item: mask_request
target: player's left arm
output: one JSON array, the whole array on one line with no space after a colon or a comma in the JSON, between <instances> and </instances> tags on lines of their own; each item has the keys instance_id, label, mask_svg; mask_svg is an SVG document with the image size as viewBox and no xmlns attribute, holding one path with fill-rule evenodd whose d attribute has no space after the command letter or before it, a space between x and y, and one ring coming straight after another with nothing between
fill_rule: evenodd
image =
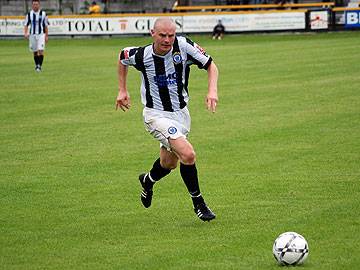
<instances>
[{"instance_id":1,"label":"player's left arm","mask_svg":"<svg viewBox=\"0 0 360 270\"><path fill-rule=\"evenodd\" d=\"M214 113L216 111L216 107L218 102L217 85L218 79L218 71L217 67L213 61L212 61L208 67L207 69L208 77L208 93L206 97L206 103L207 109Z\"/></svg>"},{"instance_id":2,"label":"player's left arm","mask_svg":"<svg viewBox=\"0 0 360 270\"><path fill-rule=\"evenodd\" d=\"M45 41L47 44L48 40L48 29L49 23L47 15L45 13L44 27L45 37Z\"/></svg>"},{"instance_id":3,"label":"player's left arm","mask_svg":"<svg viewBox=\"0 0 360 270\"><path fill-rule=\"evenodd\" d=\"M130 97L129 93L127 89L127 84L128 66L135 66L136 64L135 56L137 51L138 51L139 47L127 47L123 49L122 49L119 55L118 64L118 74L119 90L118 95L116 101L116 109L120 108L124 111L130 109L131 104Z\"/></svg>"},{"instance_id":4,"label":"player's left arm","mask_svg":"<svg viewBox=\"0 0 360 270\"><path fill-rule=\"evenodd\" d=\"M218 74L218 70L216 65L213 60L210 56L206 54L205 50L199 45L186 37L186 50L188 59L192 63L197 64L198 68L207 70L208 76L208 93L205 100L207 109L214 113L216 111L216 107L218 102L217 88Z\"/></svg>"},{"instance_id":5,"label":"player's left arm","mask_svg":"<svg viewBox=\"0 0 360 270\"><path fill-rule=\"evenodd\" d=\"M26 18L25 16L24 27L24 37L27 39L29 39L29 33L28 28L30 24L30 13L27 13Z\"/></svg>"},{"instance_id":6,"label":"player's left arm","mask_svg":"<svg viewBox=\"0 0 360 270\"><path fill-rule=\"evenodd\" d=\"M45 33L45 41L47 44L48 40L48 26L46 26L44 30L46 31L44 31Z\"/></svg>"},{"instance_id":7,"label":"player's left arm","mask_svg":"<svg viewBox=\"0 0 360 270\"><path fill-rule=\"evenodd\" d=\"M25 39L29 39L29 36L28 27L26 24L24 27L24 35Z\"/></svg>"}]
</instances>

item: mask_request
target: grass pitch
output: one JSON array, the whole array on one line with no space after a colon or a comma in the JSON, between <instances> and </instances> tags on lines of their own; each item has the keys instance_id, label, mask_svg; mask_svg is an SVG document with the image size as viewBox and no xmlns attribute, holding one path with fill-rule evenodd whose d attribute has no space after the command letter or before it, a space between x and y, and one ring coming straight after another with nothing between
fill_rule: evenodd
<instances>
[{"instance_id":1,"label":"grass pitch","mask_svg":"<svg viewBox=\"0 0 360 270\"><path fill-rule=\"evenodd\" d=\"M213 114L206 111L204 100L207 90L206 72L193 67L190 80L192 127L190 140L195 147L201 187L206 200L217 215L215 222L202 223L193 212L191 203L177 169L155 186L153 205L145 210L140 203L137 175L150 167L158 155L158 144L145 131L142 123L138 72L130 69L128 83L133 108L127 112L115 111L114 103L117 91L116 60L121 47L151 43L150 38L128 38L63 40L49 39L42 74L33 71L33 60L25 41L0 41L0 118L1 122L0 175L0 269L206 269L279 269L272 255L272 242L282 232L295 231L305 236L310 246L310 254L303 269L355 269L359 266L360 220L360 75L359 32L340 33L228 36L222 41L214 41L204 36L193 36L215 60L220 71L218 112Z\"/></svg>"}]
</instances>

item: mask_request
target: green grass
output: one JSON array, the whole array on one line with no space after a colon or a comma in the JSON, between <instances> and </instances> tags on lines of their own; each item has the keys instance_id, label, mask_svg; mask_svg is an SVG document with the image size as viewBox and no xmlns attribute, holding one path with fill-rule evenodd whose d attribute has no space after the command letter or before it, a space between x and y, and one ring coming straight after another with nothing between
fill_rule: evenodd
<instances>
[{"instance_id":1,"label":"green grass","mask_svg":"<svg viewBox=\"0 0 360 270\"><path fill-rule=\"evenodd\" d=\"M42 74L33 71L33 60L24 40L0 40L0 140L0 261L1 269L222 269L279 269L272 256L272 245L275 238L284 231L295 231L304 235L310 244L310 255L302 269L355 269L359 266L360 232L360 75L359 32L340 33L227 36L221 43L202 36L193 36L212 56L220 69L218 112L214 115L206 111L204 101L207 90L206 72L193 68L190 81L192 128L190 139L195 148L202 191L209 205L217 213L217 219L209 224L199 221L193 212L191 202L177 170L156 185L152 208L145 209L140 205L137 175L150 167L158 155L158 143L145 132L142 122L139 88L139 74L134 70L129 71L128 86L132 100L132 109L126 113L115 111L114 103L117 92L116 62L118 52L123 46L149 44L150 38L134 38L49 40Z\"/></svg>"}]
</instances>

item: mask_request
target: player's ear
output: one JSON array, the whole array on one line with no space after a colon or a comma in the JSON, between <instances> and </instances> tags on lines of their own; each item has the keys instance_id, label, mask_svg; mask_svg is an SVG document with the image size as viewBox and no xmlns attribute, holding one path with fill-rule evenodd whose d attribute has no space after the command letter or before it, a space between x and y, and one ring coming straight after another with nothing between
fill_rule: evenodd
<instances>
[{"instance_id":1,"label":"player's ear","mask_svg":"<svg viewBox=\"0 0 360 270\"><path fill-rule=\"evenodd\" d=\"M154 29L151 29L150 32L151 36L154 36L155 34L155 33Z\"/></svg>"}]
</instances>

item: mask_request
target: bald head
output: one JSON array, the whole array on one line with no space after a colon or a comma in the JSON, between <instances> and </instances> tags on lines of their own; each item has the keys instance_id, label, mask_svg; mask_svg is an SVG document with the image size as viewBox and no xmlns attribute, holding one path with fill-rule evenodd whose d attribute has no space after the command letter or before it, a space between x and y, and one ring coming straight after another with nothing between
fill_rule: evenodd
<instances>
[{"instance_id":1,"label":"bald head","mask_svg":"<svg viewBox=\"0 0 360 270\"><path fill-rule=\"evenodd\" d=\"M160 28L170 28L174 30L175 32L176 28L176 25L174 21L170 18L166 17L159 17L161 18L157 18L154 24L154 25L153 29L156 30Z\"/></svg>"},{"instance_id":2,"label":"bald head","mask_svg":"<svg viewBox=\"0 0 360 270\"><path fill-rule=\"evenodd\" d=\"M170 18L166 17L162 17L160 18L159 18L155 21L153 29L151 31L151 35L153 39L154 43L153 44L154 51L156 54L163 55L167 54L172 48L172 46L175 40L176 30L176 25L174 21Z\"/></svg>"}]
</instances>

